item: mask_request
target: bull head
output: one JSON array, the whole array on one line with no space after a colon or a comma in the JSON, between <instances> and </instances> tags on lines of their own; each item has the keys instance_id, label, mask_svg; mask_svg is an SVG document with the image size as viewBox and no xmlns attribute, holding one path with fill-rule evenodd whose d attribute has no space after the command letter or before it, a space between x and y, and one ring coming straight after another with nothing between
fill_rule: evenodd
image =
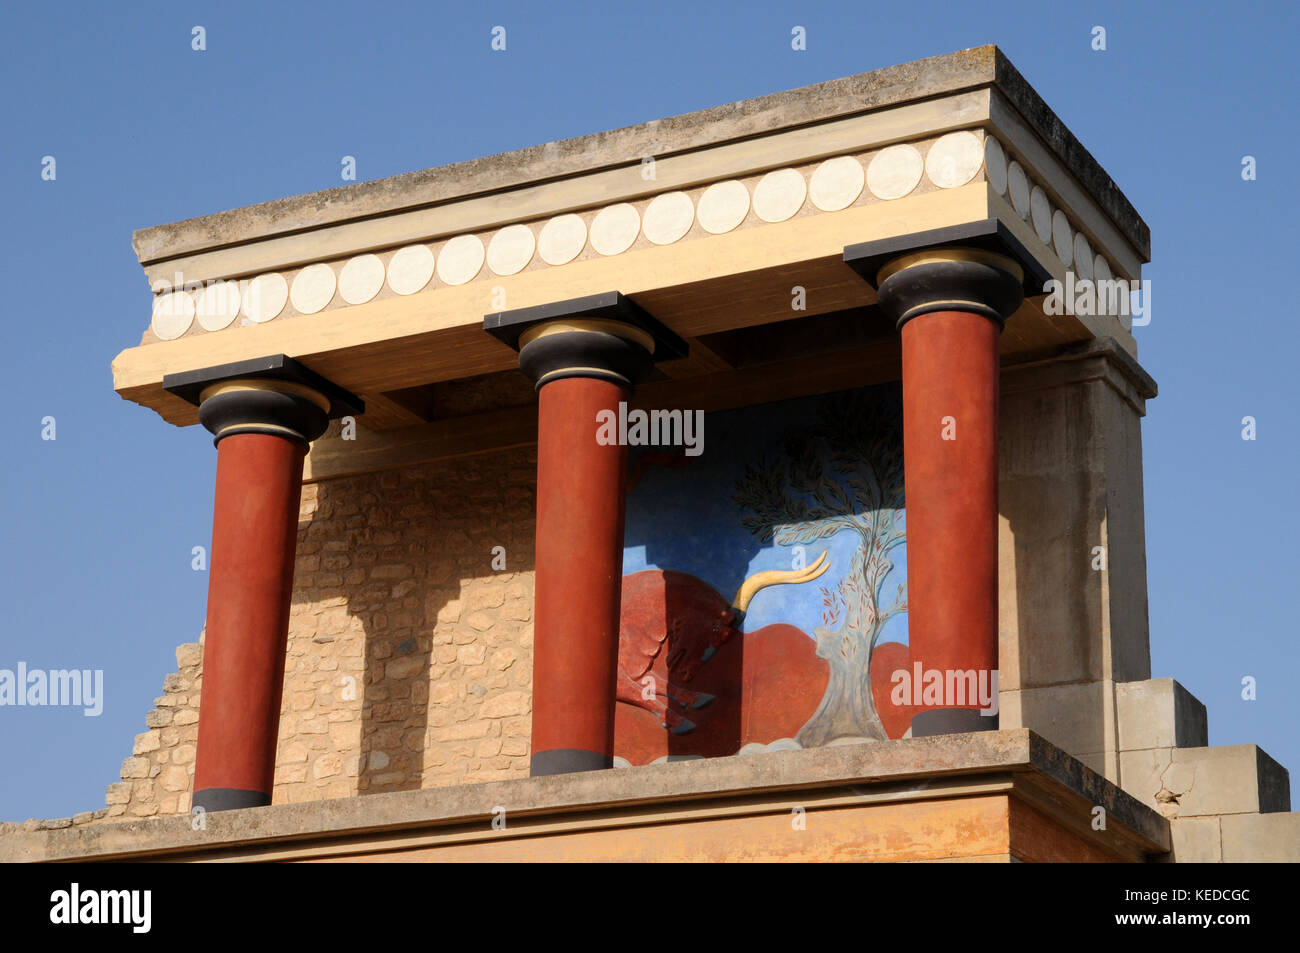
<instances>
[{"instance_id":1,"label":"bull head","mask_svg":"<svg viewBox=\"0 0 1300 953\"><path fill-rule=\"evenodd\" d=\"M774 585L798 584L811 581L818 578L826 572L830 565L827 551L823 551L815 562L801 569L795 570L769 570L759 572L745 579L732 601L732 606L736 613L732 625L739 629L751 601L760 590ZM701 661L707 662L714 654L717 646L710 644L701 657Z\"/></svg>"}]
</instances>

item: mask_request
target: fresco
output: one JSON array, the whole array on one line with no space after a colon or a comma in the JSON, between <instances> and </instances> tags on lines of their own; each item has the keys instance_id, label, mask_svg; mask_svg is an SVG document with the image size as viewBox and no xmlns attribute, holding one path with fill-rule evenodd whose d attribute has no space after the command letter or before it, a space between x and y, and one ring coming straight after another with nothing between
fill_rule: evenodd
<instances>
[{"instance_id":1,"label":"fresco","mask_svg":"<svg viewBox=\"0 0 1300 953\"><path fill-rule=\"evenodd\" d=\"M692 457L665 447L631 450L625 543L615 755L629 764L902 737L911 713L889 704L890 672L909 666L900 394L897 383L707 415L703 455Z\"/></svg>"}]
</instances>

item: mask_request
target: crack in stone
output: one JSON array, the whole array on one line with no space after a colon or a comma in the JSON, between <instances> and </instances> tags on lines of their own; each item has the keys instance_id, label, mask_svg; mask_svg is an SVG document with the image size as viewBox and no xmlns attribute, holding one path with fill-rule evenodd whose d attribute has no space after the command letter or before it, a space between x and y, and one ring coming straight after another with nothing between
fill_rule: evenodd
<instances>
[{"instance_id":1,"label":"crack in stone","mask_svg":"<svg viewBox=\"0 0 1300 953\"><path fill-rule=\"evenodd\" d=\"M1166 781L1166 775L1176 762L1172 758L1161 772L1159 779L1160 788L1154 796L1158 808L1166 818L1177 818L1180 814L1180 799L1192 790L1195 779L1195 766L1192 767L1192 776L1182 791L1172 791Z\"/></svg>"}]
</instances>

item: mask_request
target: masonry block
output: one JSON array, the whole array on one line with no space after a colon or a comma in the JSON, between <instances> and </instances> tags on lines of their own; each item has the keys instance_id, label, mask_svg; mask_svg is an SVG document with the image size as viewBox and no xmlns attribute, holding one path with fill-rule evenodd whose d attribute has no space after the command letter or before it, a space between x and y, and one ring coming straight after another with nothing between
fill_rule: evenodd
<instances>
[{"instance_id":1,"label":"masonry block","mask_svg":"<svg viewBox=\"0 0 1300 953\"><path fill-rule=\"evenodd\" d=\"M1252 813L1285 812L1290 810L1289 775L1285 769L1254 744L1232 746L1146 749L1120 752L1120 785L1135 797L1172 818Z\"/></svg>"},{"instance_id":2,"label":"masonry block","mask_svg":"<svg viewBox=\"0 0 1300 953\"><path fill-rule=\"evenodd\" d=\"M1208 725L1206 707L1173 678L1162 678L1116 684L1116 700L1119 746L1122 750L1165 748L1199 748L1208 746Z\"/></svg>"}]
</instances>

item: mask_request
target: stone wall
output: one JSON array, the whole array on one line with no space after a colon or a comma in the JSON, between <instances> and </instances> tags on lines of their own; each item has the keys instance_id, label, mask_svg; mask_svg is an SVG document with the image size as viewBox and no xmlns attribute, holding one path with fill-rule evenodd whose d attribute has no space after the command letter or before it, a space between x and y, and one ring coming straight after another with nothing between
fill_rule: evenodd
<instances>
[{"instance_id":1,"label":"stone wall","mask_svg":"<svg viewBox=\"0 0 1300 953\"><path fill-rule=\"evenodd\" d=\"M307 485L303 492L273 803L288 803L527 776L530 734L535 451L506 452ZM168 676L117 782L107 789L107 810L76 816L79 824L189 812L202 680L202 644L193 642L177 649L178 672Z\"/></svg>"}]
</instances>

